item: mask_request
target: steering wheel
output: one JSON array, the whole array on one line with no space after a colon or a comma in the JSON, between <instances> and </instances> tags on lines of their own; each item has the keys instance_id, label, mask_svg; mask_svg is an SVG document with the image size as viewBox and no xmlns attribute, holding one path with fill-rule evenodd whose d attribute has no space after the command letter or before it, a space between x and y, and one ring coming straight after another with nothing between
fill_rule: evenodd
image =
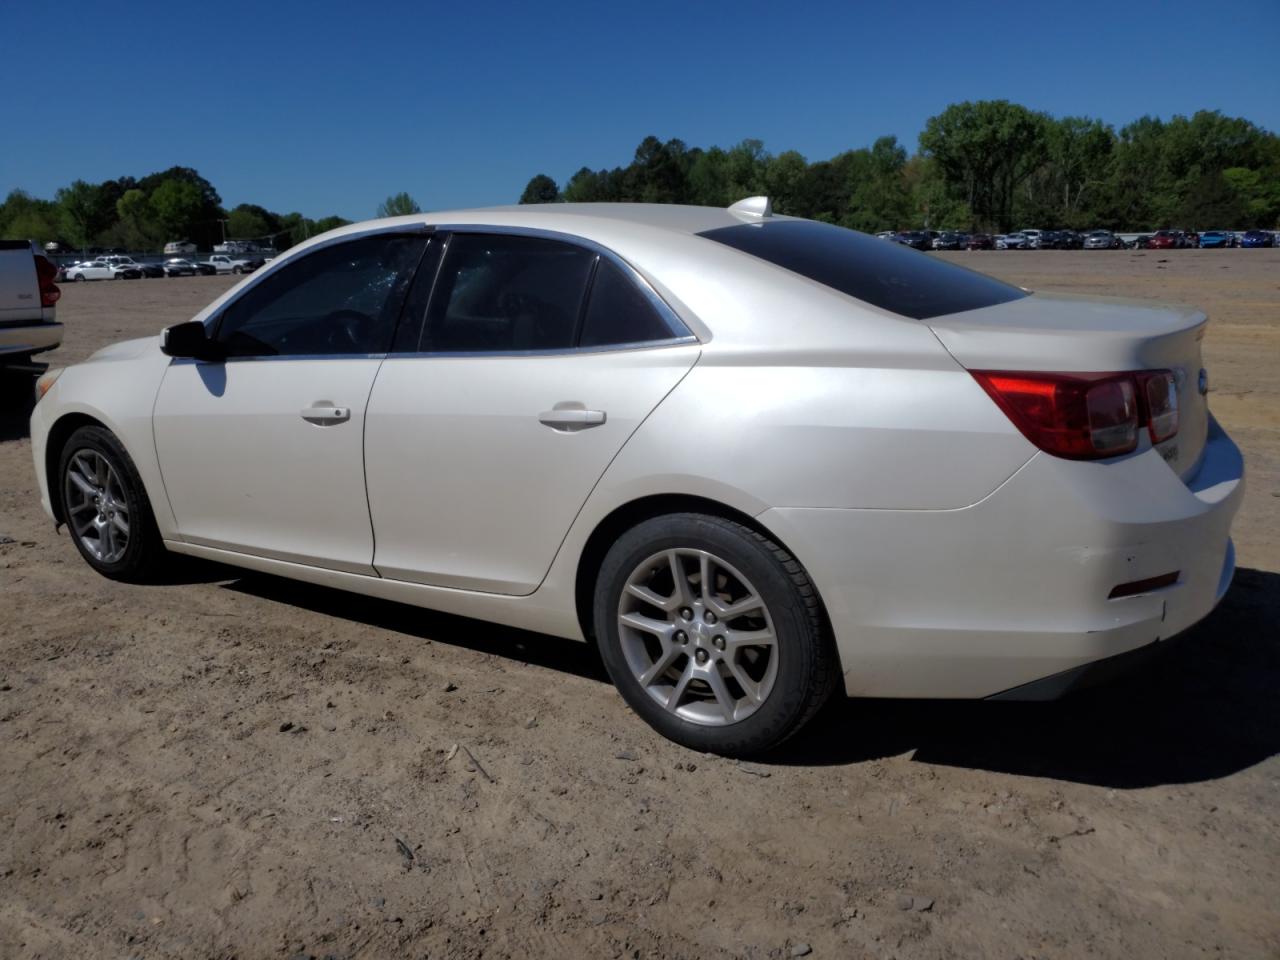
<instances>
[{"instance_id":1,"label":"steering wheel","mask_svg":"<svg viewBox=\"0 0 1280 960\"><path fill-rule=\"evenodd\" d=\"M360 311L352 309L340 309L327 314L322 322L326 332L326 342L333 353L367 353L373 330L374 318Z\"/></svg>"}]
</instances>

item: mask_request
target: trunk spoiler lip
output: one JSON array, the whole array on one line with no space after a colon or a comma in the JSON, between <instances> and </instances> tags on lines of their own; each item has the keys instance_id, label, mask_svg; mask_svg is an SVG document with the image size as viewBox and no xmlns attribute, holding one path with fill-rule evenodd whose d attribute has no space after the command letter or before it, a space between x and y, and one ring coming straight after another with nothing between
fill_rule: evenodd
<instances>
[{"instance_id":1,"label":"trunk spoiler lip","mask_svg":"<svg viewBox=\"0 0 1280 960\"><path fill-rule=\"evenodd\" d=\"M1194 307L1166 302L1107 296L1035 292L1024 298L970 311L931 318L926 323L936 334L976 332L1035 334L1075 333L1126 338L1175 336L1200 327L1196 339L1202 339L1208 318L1204 312Z\"/></svg>"}]
</instances>

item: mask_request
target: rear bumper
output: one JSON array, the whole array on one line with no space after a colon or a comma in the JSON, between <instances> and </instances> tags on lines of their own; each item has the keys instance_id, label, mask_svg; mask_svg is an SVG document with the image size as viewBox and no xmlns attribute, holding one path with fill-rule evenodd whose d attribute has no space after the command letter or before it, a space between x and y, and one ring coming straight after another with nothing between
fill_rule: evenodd
<instances>
[{"instance_id":1,"label":"rear bumper","mask_svg":"<svg viewBox=\"0 0 1280 960\"><path fill-rule=\"evenodd\" d=\"M1226 592L1235 568L1229 528L1243 494L1243 463L1238 448L1216 423L1211 423L1200 470L1184 483L1153 449L1115 462L1073 462L1038 454L986 499L960 510L939 511L772 509L759 517L804 563L822 595L835 634L849 695L885 697L986 698L1055 677L1182 633L1208 614ZM1177 583L1151 592L1110 599L1114 587L1178 571ZM1062 691L1074 681L1063 676Z\"/></svg>"},{"instance_id":2,"label":"rear bumper","mask_svg":"<svg viewBox=\"0 0 1280 960\"><path fill-rule=\"evenodd\" d=\"M63 324L55 322L34 322L28 325L18 326L0 326L0 364L8 356L25 356L54 349L61 344L63 337Z\"/></svg>"}]
</instances>

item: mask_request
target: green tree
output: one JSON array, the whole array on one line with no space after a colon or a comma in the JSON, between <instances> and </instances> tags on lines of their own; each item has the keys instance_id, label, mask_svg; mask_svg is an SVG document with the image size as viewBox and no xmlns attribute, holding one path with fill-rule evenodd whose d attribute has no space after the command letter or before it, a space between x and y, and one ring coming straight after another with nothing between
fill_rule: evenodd
<instances>
[{"instance_id":1,"label":"green tree","mask_svg":"<svg viewBox=\"0 0 1280 960\"><path fill-rule=\"evenodd\" d=\"M937 162L942 177L957 199L963 200L980 225L1008 229L1012 223L1014 193L1017 187L1037 170L1046 157L1046 116L1004 100L956 103L928 120L920 138L921 153Z\"/></svg>"},{"instance_id":2,"label":"green tree","mask_svg":"<svg viewBox=\"0 0 1280 960\"><path fill-rule=\"evenodd\" d=\"M16 189L9 193L0 209L0 238L32 240L42 243L60 239L56 205L49 201L34 198L24 191Z\"/></svg>"},{"instance_id":3,"label":"green tree","mask_svg":"<svg viewBox=\"0 0 1280 960\"><path fill-rule=\"evenodd\" d=\"M524 190L519 200L519 204L540 204L556 202L559 198L559 190L555 181L547 175L540 173L531 178Z\"/></svg>"},{"instance_id":4,"label":"green tree","mask_svg":"<svg viewBox=\"0 0 1280 960\"><path fill-rule=\"evenodd\" d=\"M263 208L248 204L241 204L228 213L226 228L228 237L239 239L262 239L272 232L273 226L271 221L272 215Z\"/></svg>"},{"instance_id":5,"label":"green tree","mask_svg":"<svg viewBox=\"0 0 1280 960\"><path fill-rule=\"evenodd\" d=\"M156 222L154 212L146 194L140 188L133 188L125 191L116 203L118 222L116 229L120 245L132 250L148 249L160 244L162 231Z\"/></svg>"},{"instance_id":6,"label":"green tree","mask_svg":"<svg viewBox=\"0 0 1280 960\"><path fill-rule=\"evenodd\" d=\"M148 199L156 222L164 230L168 240L192 237L196 233L195 228L202 220L203 200L199 187L187 180L164 180L150 195Z\"/></svg>"},{"instance_id":7,"label":"green tree","mask_svg":"<svg viewBox=\"0 0 1280 960\"><path fill-rule=\"evenodd\" d=\"M401 192L390 196L378 207L376 215L380 218L417 214L422 212L416 201L406 192Z\"/></svg>"}]
</instances>

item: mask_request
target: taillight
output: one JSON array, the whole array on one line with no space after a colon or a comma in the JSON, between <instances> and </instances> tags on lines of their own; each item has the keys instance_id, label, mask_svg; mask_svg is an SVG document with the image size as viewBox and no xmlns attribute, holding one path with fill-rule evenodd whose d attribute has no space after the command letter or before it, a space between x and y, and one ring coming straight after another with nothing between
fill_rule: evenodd
<instances>
[{"instance_id":1,"label":"taillight","mask_svg":"<svg viewBox=\"0 0 1280 960\"><path fill-rule=\"evenodd\" d=\"M1100 459L1129 453L1137 448L1139 427L1147 426L1153 443L1163 442L1178 433L1177 385L1170 370L1133 373L1085 374L972 371L974 377L1026 437L1039 448L1054 455L1070 459Z\"/></svg>"},{"instance_id":2,"label":"taillight","mask_svg":"<svg viewBox=\"0 0 1280 960\"><path fill-rule=\"evenodd\" d=\"M1137 379L1142 388L1149 433L1153 443L1159 443L1176 435L1179 425L1177 388L1175 377L1171 371L1162 370L1137 374Z\"/></svg>"},{"instance_id":3,"label":"taillight","mask_svg":"<svg viewBox=\"0 0 1280 960\"><path fill-rule=\"evenodd\" d=\"M47 307L53 307L60 298L61 291L54 282L57 274L57 267L45 257L38 254L34 256L42 306Z\"/></svg>"}]
</instances>

